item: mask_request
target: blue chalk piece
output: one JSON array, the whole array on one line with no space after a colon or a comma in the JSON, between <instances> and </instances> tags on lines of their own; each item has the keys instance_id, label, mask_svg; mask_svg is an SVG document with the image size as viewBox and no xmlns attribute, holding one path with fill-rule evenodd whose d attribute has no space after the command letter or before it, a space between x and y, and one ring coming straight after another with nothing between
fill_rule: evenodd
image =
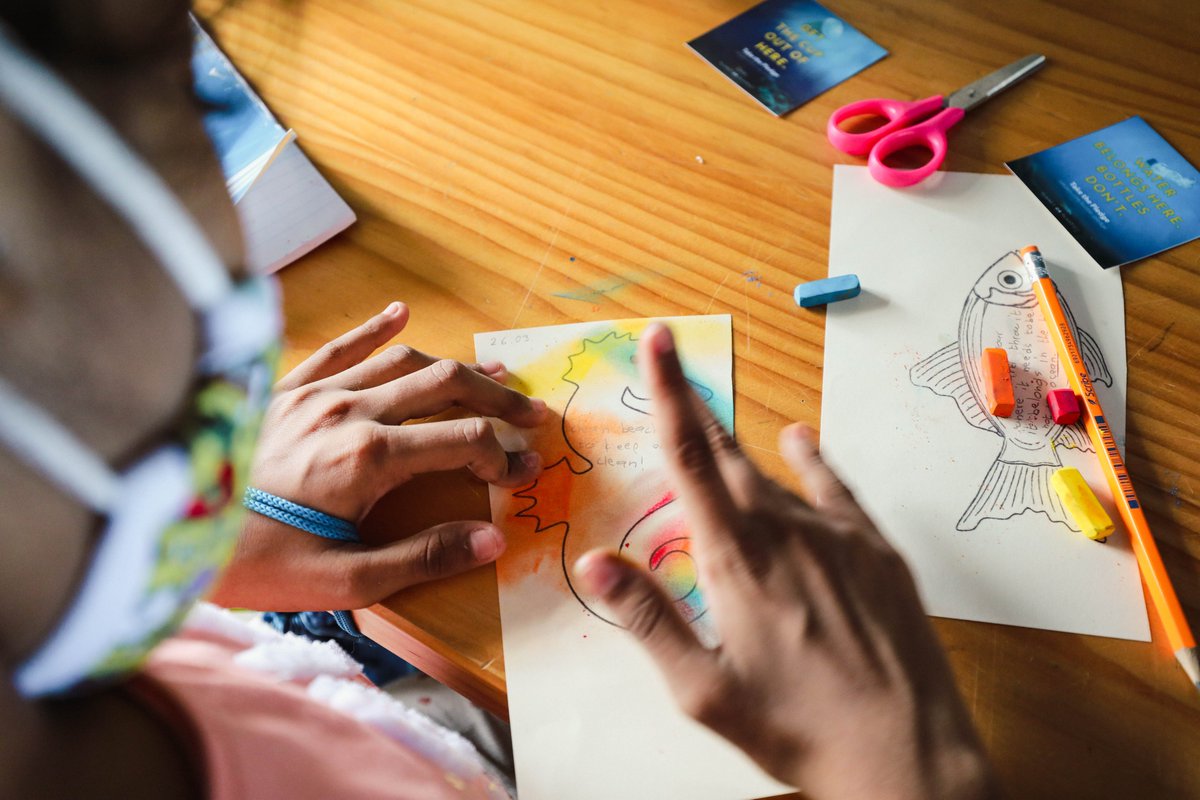
<instances>
[{"instance_id":1,"label":"blue chalk piece","mask_svg":"<svg viewBox=\"0 0 1200 800\"><path fill-rule=\"evenodd\" d=\"M858 296L861 291L860 283L857 275L848 274L797 285L794 291L794 300L800 307L813 307L851 298Z\"/></svg>"}]
</instances>

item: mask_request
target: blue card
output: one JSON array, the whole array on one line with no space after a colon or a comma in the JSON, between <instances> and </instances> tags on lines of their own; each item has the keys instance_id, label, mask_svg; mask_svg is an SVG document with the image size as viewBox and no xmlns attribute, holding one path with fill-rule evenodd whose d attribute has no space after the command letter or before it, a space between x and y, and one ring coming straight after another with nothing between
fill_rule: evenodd
<instances>
[{"instance_id":1,"label":"blue card","mask_svg":"<svg viewBox=\"0 0 1200 800\"><path fill-rule=\"evenodd\" d=\"M782 115L848 78L887 55L887 51L818 3L805 0L768 0L688 43L691 48L775 115Z\"/></svg>"},{"instance_id":2,"label":"blue card","mask_svg":"<svg viewBox=\"0 0 1200 800\"><path fill-rule=\"evenodd\" d=\"M206 108L204 126L220 160L227 182L234 182L242 173L258 164L264 155L270 153L287 133L230 61L193 17L190 21L193 37L192 67L194 92Z\"/></svg>"},{"instance_id":3,"label":"blue card","mask_svg":"<svg viewBox=\"0 0 1200 800\"><path fill-rule=\"evenodd\" d=\"M1140 117L1132 117L1117 124L1035 154L1007 163L1008 168L1023 182L1097 262L1105 269L1135 261L1200 237L1200 172Z\"/></svg>"}]
</instances>

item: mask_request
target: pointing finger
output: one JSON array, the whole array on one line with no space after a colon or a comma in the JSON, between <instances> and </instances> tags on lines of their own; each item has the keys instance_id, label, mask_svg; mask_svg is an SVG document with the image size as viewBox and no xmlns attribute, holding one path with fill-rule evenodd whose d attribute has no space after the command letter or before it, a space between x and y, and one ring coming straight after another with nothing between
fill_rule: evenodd
<instances>
[{"instance_id":1,"label":"pointing finger","mask_svg":"<svg viewBox=\"0 0 1200 800\"><path fill-rule=\"evenodd\" d=\"M652 323L645 330L639 343L638 363L651 393L656 418L660 424L660 437L671 477L687 507L698 515L698 527L702 529L723 529L729 520L735 519L735 507L712 444L715 433L712 426L720 424L710 415L705 420L699 415L694 399L694 391L684 376L670 331L661 323Z\"/></svg>"}]
</instances>

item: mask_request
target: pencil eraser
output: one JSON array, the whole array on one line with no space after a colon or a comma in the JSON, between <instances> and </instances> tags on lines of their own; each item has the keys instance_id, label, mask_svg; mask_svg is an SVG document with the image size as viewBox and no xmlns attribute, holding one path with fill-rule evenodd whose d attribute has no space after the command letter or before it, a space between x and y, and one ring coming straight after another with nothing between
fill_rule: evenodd
<instances>
[{"instance_id":1,"label":"pencil eraser","mask_svg":"<svg viewBox=\"0 0 1200 800\"><path fill-rule=\"evenodd\" d=\"M1072 390L1067 388L1051 390L1047 396L1047 400L1053 420L1056 424L1069 425L1076 423L1081 415L1080 406L1076 396Z\"/></svg>"},{"instance_id":2,"label":"pencil eraser","mask_svg":"<svg viewBox=\"0 0 1200 800\"><path fill-rule=\"evenodd\" d=\"M998 417L1010 417L1015 407L1015 401L1008 358L1005 350L1000 348L988 348L983 350L981 361L981 369L986 399L990 413Z\"/></svg>"},{"instance_id":3,"label":"pencil eraser","mask_svg":"<svg viewBox=\"0 0 1200 800\"><path fill-rule=\"evenodd\" d=\"M794 299L797 305L804 307L812 307L852 298L858 296L861 291L859 279L856 274L848 274L796 285L794 292Z\"/></svg>"},{"instance_id":4,"label":"pencil eraser","mask_svg":"<svg viewBox=\"0 0 1200 800\"><path fill-rule=\"evenodd\" d=\"M1066 467L1058 470L1051 475L1051 485L1060 499L1065 509L1085 535L1094 540L1104 540L1115 531L1115 526L1096 496L1077 469Z\"/></svg>"}]
</instances>

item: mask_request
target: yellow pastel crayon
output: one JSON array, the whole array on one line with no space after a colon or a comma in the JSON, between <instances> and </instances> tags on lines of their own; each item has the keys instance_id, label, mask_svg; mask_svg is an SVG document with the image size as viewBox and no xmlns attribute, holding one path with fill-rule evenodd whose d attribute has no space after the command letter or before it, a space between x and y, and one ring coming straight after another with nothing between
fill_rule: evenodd
<instances>
[{"instance_id":1,"label":"yellow pastel crayon","mask_svg":"<svg viewBox=\"0 0 1200 800\"><path fill-rule=\"evenodd\" d=\"M1051 484L1065 508L1085 535L1094 540L1102 541L1114 532L1114 523L1102 506L1096 496L1077 469L1069 467L1065 467L1056 471L1051 477Z\"/></svg>"}]
</instances>

